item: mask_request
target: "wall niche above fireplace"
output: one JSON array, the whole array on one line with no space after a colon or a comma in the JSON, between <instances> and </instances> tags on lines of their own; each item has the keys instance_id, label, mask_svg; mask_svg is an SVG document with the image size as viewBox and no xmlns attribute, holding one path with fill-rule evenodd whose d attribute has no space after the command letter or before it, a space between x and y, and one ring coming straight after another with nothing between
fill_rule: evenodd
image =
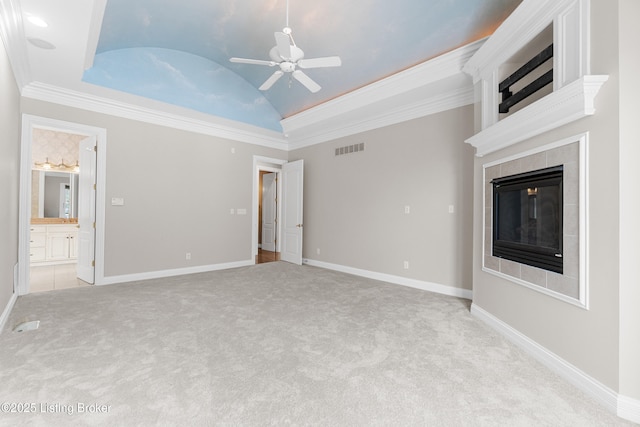
<instances>
[{"instance_id":1,"label":"wall niche above fireplace","mask_svg":"<svg viewBox=\"0 0 640 427\"><path fill-rule=\"evenodd\" d=\"M584 308L588 308L587 263L588 254L586 214L587 210L587 190L586 186L588 135L586 133L483 165L484 177L484 229L483 270L522 285Z\"/></svg>"},{"instance_id":2,"label":"wall niche above fireplace","mask_svg":"<svg viewBox=\"0 0 640 427\"><path fill-rule=\"evenodd\" d=\"M473 78L477 104L476 133L465 141L475 147L477 156L483 156L575 121L595 113L594 99L609 76L590 74L590 0L523 0L519 7L510 15L463 67L463 71Z\"/></svg>"}]
</instances>

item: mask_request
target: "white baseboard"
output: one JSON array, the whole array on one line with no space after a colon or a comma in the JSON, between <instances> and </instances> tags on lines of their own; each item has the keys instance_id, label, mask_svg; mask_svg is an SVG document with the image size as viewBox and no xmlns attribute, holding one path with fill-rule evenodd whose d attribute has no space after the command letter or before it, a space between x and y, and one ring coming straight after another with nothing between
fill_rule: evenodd
<instances>
[{"instance_id":1,"label":"white baseboard","mask_svg":"<svg viewBox=\"0 0 640 427\"><path fill-rule=\"evenodd\" d=\"M472 290L463 289L429 282L376 272L335 264L309 259L304 259L303 263L308 265L346 273L368 278L391 283L410 287L437 293L471 300L473 295Z\"/></svg>"},{"instance_id":2,"label":"white baseboard","mask_svg":"<svg viewBox=\"0 0 640 427\"><path fill-rule=\"evenodd\" d=\"M10 314L14 306L18 296L16 292L14 290L14 292L9 300L0 317L0 334L3 331Z\"/></svg>"},{"instance_id":3,"label":"white baseboard","mask_svg":"<svg viewBox=\"0 0 640 427\"><path fill-rule=\"evenodd\" d=\"M622 395L618 395L617 415L620 417L633 422L640 424L640 400L635 399Z\"/></svg>"},{"instance_id":4,"label":"white baseboard","mask_svg":"<svg viewBox=\"0 0 640 427\"><path fill-rule=\"evenodd\" d=\"M531 339L483 309L472 303L471 308L472 314L506 337L510 341L539 361L544 365L593 398L614 414L633 422L640 423L640 401L635 399L620 395L610 388L601 383Z\"/></svg>"},{"instance_id":5,"label":"white baseboard","mask_svg":"<svg viewBox=\"0 0 640 427\"><path fill-rule=\"evenodd\" d=\"M121 283L144 280L171 277L175 276L199 273L221 270L247 266L255 264L255 260L247 260L242 261L191 267L156 271L124 275L103 277L105 278L95 285L107 285Z\"/></svg>"}]
</instances>

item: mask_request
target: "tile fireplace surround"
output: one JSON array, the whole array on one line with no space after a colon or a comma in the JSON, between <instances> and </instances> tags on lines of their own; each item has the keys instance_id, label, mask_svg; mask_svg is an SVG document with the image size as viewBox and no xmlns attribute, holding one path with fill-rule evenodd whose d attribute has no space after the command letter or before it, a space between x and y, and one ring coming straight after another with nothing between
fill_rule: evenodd
<instances>
[{"instance_id":1,"label":"tile fireplace surround","mask_svg":"<svg viewBox=\"0 0 640 427\"><path fill-rule=\"evenodd\" d=\"M585 199L584 180L580 177L585 175L586 160L586 134L549 145L515 156L484 164L484 229L483 270L544 293L586 308L586 285L584 251L585 243L584 228ZM563 275L517 262L492 256L492 222L493 209L492 180L498 178L560 165L564 165L563 186Z\"/></svg>"}]
</instances>

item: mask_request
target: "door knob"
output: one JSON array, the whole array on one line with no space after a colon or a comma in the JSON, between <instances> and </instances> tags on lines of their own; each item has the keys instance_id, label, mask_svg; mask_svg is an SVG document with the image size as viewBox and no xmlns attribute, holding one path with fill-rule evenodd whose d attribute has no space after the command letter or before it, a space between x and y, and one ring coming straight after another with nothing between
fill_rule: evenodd
<instances>
[{"instance_id":1,"label":"door knob","mask_svg":"<svg viewBox=\"0 0 640 427\"><path fill-rule=\"evenodd\" d=\"M301 228L303 227L303 224L297 224L296 227Z\"/></svg>"}]
</instances>

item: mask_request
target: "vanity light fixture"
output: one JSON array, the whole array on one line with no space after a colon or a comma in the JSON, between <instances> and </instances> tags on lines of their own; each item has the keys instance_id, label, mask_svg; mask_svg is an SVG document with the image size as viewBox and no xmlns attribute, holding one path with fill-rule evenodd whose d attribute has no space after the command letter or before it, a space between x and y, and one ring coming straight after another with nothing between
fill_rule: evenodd
<instances>
[{"instance_id":1,"label":"vanity light fixture","mask_svg":"<svg viewBox=\"0 0 640 427\"><path fill-rule=\"evenodd\" d=\"M48 157L47 157L45 162L44 163L40 163L36 162L35 163L36 168L45 169L45 170L49 170L51 169L53 165L48 161Z\"/></svg>"},{"instance_id":2,"label":"vanity light fixture","mask_svg":"<svg viewBox=\"0 0 640 427\"><path fill-rule=\"evenodd\" d=\"M77 167L79 171L79 165L77 160L75 165L67 165L64 161L64 159L61 159L61 163L55 166L55 168L59 170L76 172Z\"/></svg>"},{"instance_id":3,"label":"vanity light fixture","mask_svg":"<svg viewBox=\"0 0 640 427\"><path fill-rule=\"evenodd\" d=\"M79 173L79 163L77 159L76 162L77 163L69 165L65 163L63 159L62 159L61 163L57 164L53 164L49 161L47 156L45 163L35 162L35 169L42 170L48 170L68 172L75 173Z\"/></svg>"}]
</instances>

